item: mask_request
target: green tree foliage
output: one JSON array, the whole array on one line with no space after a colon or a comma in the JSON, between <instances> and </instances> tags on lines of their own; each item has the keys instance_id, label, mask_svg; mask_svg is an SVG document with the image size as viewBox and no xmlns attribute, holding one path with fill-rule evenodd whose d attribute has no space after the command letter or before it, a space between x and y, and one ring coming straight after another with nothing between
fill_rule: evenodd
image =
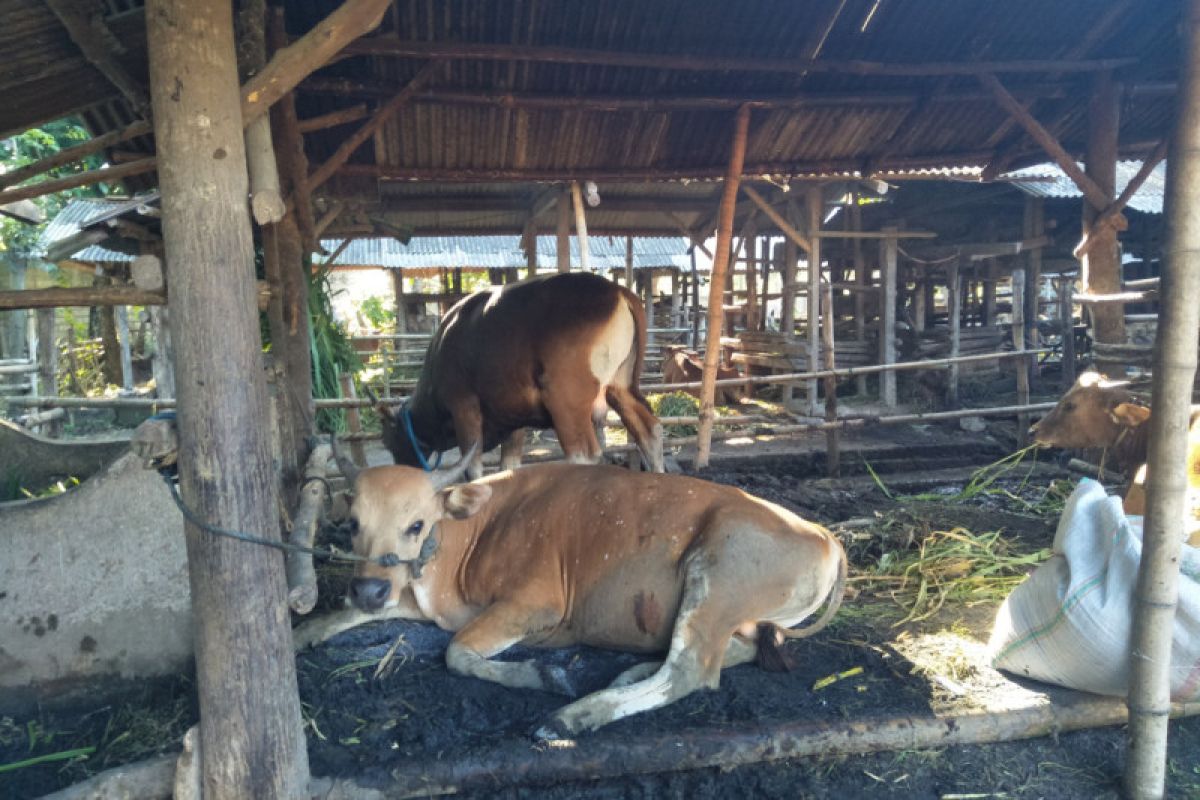
<instances>
[{"instance_id":1,"label":"green tree foliage","mask_svg":"<svg viewBox=\"0 0 1200 800\"><path fill-rule=\"evenodd\" d=\"M0 141L0 164L8 171L39 161L62 150L83 143L92 137L77 118L64 118ZM44 225L33 225L4 216L0 220L0 249L11 259L24 259L30 256L43 229ZM101 196L105 193L99 184L35 198L34 201L43 211L48 222L74 197ZM34 182L76 174L99 168L103 163L102 154L95 154L82 161L58 167L29 181Z\"/></svg>"}]
</instances>

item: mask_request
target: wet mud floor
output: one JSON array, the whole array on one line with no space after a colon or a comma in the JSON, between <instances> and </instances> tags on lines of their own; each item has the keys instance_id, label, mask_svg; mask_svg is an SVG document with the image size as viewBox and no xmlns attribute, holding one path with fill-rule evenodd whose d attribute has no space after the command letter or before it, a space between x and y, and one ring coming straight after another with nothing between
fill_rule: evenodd
<instances>
[{"instance_id":1,"label":"wet mud floor","mask_svg":"<svg viewBox=\"0 0 1200 800\"><path fill-rule=\"evenodd\" d=\"M732 730L775 723L821 722L978 709L1005 697L1041 695L1048 688L1032 682L1016 683L989 668L983 650L997 602L949 602L928 619L897 625L906 611L880 591L847 599L835 623L813 638L787 644L796 666L790 673L768 673L750 664L724 671L719 690L698 692L669 706L617 722L589 736L616 743L632 737ZM512 690L448 673L441 657L448 635L430 626L388 621L360 628L298 655L297 669L313 774L355 777L362 786L387 785L391 771L447 760L483 759L498 747L537 755L529 733L567 699L542 692ZM792 446L756 449L754 458L740 458L727 446L703 477L745 489L841 531L858 575L873 570L886 553L912 547L923 531L962 528L977 532L1003 529L1005 537L1026 551L1049 546L1057 516L1041 502L1056 470L1049 466L1013 469L994 485L1005 490L956 500L964 481L946 484L928 479L996 460L1010 451L1002 437L975 439L931 429L898 429L885 441L847 442L842 479L826 480L820 438L806 451ZM510 786L500 773L494 783L466 791L463 796L514 798L900 798L1116 798L1124 760L1124 729L1115 727L1009 743L796 759L760 764L544 785ZM103 708L41 711L0 725L0 765L45 751L97 745L87 760L55 762L0 773L0 797L34 797L124 760L176 748L179 734L196 718L189 683L183 679L158 688L141 687L141 698L108 701ZM510 651L504 658L542 657L566 668L578 690L599 689L639 657L584 648L558 651ZM1200 798L1200 719L1172 722L1168 776L1169 797ZM335 603L347 575L327 571L322 589L328 602ZM29 745L30 724L58 738ZM143 717L131 706L139 703L168 713ZM814 689L818 682L851 669L855 674ZM128 743L144 740L142 753L133 753ZM379 663L393 651L380 675Z\"/></svg>"}]
</instances>

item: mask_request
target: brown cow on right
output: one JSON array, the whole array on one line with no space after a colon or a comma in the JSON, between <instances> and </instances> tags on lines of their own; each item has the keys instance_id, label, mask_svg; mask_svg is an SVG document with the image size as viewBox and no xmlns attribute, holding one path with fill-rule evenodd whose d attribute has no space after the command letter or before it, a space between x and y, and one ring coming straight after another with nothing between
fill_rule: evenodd
<instances>
[{"instance_id":1,"label":"brown cow on right","mask_svg":"<svg viewBox=\"0 0 1200 800\"><path fill-rule=\"evenodd\" d=\"M703 359L701 355L680 345L671 345L666 347L662 364L663 383L667 384L700 382L703 375ZM714 403L718 405L731 405L741 402L744 394L742 387L732 386L717 386L715 390ZM743 377L736 368L726 363L718 363L717 380L736 379ZM698 398L701 392L697 387L683 390Z\"/></svg>"},{"instance_id":2,"label":"brown cow on right","mask_svg":"<svg viewBox=\"0 0 1200 800\"><path fill-rule=\"evenodd\" d=\"M1049 414L1030 428L1032 440L1039 445L1074 449L1105 448L1107 461L1128 478L1123 505L1126 514L1144 515L1145 511L1146 462L1148 451L1150 407L1137 404L1125 381L1110 381L1098 373L1089 371L1082 374ZM1200 498L1200 407L1193 407L1190 422L1188 466L1190 493ZM1200 532L1193 535L1196 545L1200 545Z\"/></svg>"}]
</instances>

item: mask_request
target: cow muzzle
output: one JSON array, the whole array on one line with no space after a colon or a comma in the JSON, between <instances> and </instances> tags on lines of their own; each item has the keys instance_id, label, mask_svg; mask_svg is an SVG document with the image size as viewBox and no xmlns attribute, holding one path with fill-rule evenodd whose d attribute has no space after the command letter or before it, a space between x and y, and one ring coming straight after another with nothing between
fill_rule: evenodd
<instances>
[{"instance_id":1,"label":"cow muzzle","mask_svg":"<svg viewBox=\"0 0 1200 800\"><path fill-rule=\"evenodd\" d=\"M383 608L389 597L391 590L391 580L379 578L356 578L351 581L349 593L352 604L364 612L374 612Z\"/></svg>"}]
</instances>

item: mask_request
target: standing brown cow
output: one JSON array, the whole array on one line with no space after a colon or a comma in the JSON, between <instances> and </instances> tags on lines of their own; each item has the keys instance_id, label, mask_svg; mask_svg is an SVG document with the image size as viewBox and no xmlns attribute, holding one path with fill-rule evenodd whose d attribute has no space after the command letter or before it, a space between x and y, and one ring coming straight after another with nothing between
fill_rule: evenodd
<instances>
[{"instance_id":1,"label":"standing brown cow","mask_svg":"<svg viewBox=\"0 0 1200 800\"><path fill-rule=\"evenodd\" d=\"M647 336L644 307L637 296L605 278L586 273L568 273L534 278L477 292L457 303L444 317L427 350L422 372L409 403L393 414L386 406L378 406L383 425L383 440L398 464L428 467L434 455L457 445L464 454L474 445L482 445L469 467L472 478L482 474L481 453L503 443L502 466L508 468L519 465L524 428L554 428L568 461L597 462L603 452L596 432L610 406L617 412L647 464L655 472L663 472L661 426L638 388Z\"/></svg>"}]
</instances>

